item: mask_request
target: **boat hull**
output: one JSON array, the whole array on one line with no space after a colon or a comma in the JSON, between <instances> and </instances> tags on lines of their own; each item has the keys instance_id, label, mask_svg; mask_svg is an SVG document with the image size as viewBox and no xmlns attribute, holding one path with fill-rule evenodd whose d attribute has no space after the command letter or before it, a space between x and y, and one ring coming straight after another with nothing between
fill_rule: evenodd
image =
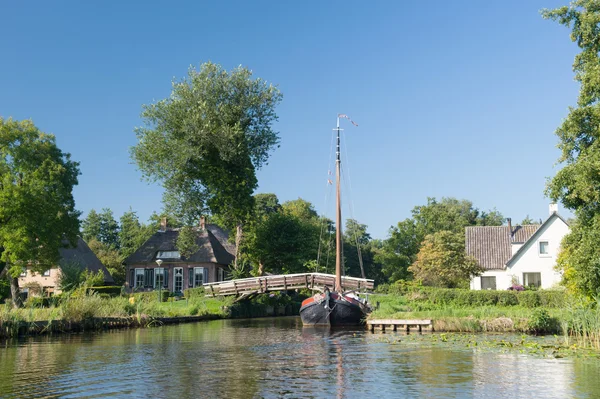
<instances>
[{"instance_id":1,"label":"boat hull","mask_svg":"<svg viewBox=\"0 0 600 399\"><path fill-rule=\"evenodd\" d=\"M364 324L367 312L367 307L359 301L353 298L335 293L327 293L323 294L318 294L304 301L300 309L300 315L304 325L313 326L348 326Z\"/></svg>"}]
</instances>

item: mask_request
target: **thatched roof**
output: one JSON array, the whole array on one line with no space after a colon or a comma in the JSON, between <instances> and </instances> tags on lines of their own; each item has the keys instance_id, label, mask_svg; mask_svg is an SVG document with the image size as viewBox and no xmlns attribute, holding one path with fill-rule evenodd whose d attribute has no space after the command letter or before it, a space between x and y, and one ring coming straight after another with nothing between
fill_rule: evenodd
<instances>
[{"instance_id":1,"label":"thatched roof","mask_svg":"<svg viewBox=\"0 0 600 399\"><path fill-rule=\"evenodd\" d=\"M101 271L104 273L105 279L104 283L113 284L114 280L106 268L89 247L83 239L79 237L77 242L77 246L73 248L69 246L59 249L61 259L60 264L71 263L79 266L84 270L88 270L94 273Z\"/></svg>"},{"instance_id":2,"label":"thatched roof","mask_svg":"<svg viewBox=\"0 0 600 399\"><path fill-rule=\"evenodd\" d=\"M235 246L228 242L228 234L218 226L213 224L207 224L205 230L197 229L196 244L200 249L189 257L181 259L170 259L160 258L171 263L213 263L225 265L231 264L234 260ZM128 265L135 264L151 264L156 261L159 251L177 251L177 239L179 235L179 229L171 229L163 232L159 230L151 237L137 250L123 262Z\"/></svg>"}]
</instances>

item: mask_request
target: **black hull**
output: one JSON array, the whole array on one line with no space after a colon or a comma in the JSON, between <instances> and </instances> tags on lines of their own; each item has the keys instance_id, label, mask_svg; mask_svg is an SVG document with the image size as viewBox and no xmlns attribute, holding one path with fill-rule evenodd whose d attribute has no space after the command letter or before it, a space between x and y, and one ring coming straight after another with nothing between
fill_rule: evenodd
<instances>
[{"instance_id":1,"label":"black hull","mask_svg":"<svg viewBox=\"0 0 600 399\"><path fill-rule=\"evenodd\" d=\"M328 299L323 297L321 301L315 300L301 307L300 314L303 324L309 326L353 326L365 324L366 314L366 310L364 305L357 303L357 301L345 299L332 295ZM326 306L327 299L329 302L329 306Z\"/></svg>"}]
</instances>

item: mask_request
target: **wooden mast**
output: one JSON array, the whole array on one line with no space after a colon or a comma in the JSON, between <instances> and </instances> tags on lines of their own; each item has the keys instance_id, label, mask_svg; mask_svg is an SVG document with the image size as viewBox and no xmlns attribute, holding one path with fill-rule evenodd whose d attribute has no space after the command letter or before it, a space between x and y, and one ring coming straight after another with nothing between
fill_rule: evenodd
<instances>
[{"instance_id":1,"label":"wooden mast","mask_svg":"<svg viewBox=\"0 0 600 399\"><path fill-rule=\"evenodd\" d=\"M341 205L340 182L341 169L340 162L341 164L340 155L340 119L338 115L337 122L337 128L336 126L337 134L336 161L336 274L334 291L342 293L341 273L342 245L342 237L341 226L342 222L341 215Z\"/></svg>"}]
</instances>

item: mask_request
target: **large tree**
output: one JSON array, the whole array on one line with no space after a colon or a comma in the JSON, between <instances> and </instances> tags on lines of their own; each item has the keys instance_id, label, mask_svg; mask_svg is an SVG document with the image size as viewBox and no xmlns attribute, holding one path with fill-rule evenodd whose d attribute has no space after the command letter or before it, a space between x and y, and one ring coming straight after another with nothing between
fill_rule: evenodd
<instances>
[{"instance_id":1,"label":"large tree","mask_svg":"<svg viewBox=\"0 0 600 399\"><path fill-rule=\"evenodd\" d=\"M412 218L405 219L390 229L388 238L384 241L382 247L377 251L376 260L382 264L382 272L389 282L410 278L409 266L415 262L422 243L426 236L443 231L449 231L462 236L464 242L464 235L465 227L477 225L484 226L491 226L502 225L504 221L503 215L496 210L482 211L475 207L472 202L468 200L444 197L439 201L435 198L427 198L427 204L413 207Z\"/></svg>"},{"instance_id":2,"label":"large tree","mask_svg":"<svg viewBox=\"0 0 600 399\"><path fill-rule=\"evenodd\" d=\"M476 276L481 274L483 270L478 264L475 258L466 255L464 234L447 231L440 231L426 236L421 246L415 262L408 268L413 274L415 279L420 281L425 285L440 287L453 288L459 287L464 288L468 287L471 276Z\"/></svg>"},{"instance_id":3,"label":"large tree","mask_svg":"<svg viewBox=\"0 0 600 399\"><path fill-rule=\"evenodd\" d=\"M242 236L242 227L252 212L254 204L252 194L257 186L256 170L266 162L270 153L280 140L272 125L277 119L275 108L282 98L278 89L259 78L253 79L250 69L239 67L228 72L218 65L209 62L201 65L200 70L191 67L185 80L173 82L171 97L143 107L142 117L146 126L136 129L138 144L132 148L132 157L146 178L161 182L165 189L165 205L188 225L192 225L207 211L220 216L236 234L236 246L239 250Z\"/></svg>"},{"instance_id":4,"label":"large tree","mask_svg":"<svg viewBox=\"0 0 600 399\"><path fill-rule=\"evenodd\" d=\"M88 214L86 218L82 222L82 232L83 238L87 241L96 240L108 246L118 248L120 244L119 241L119 224L115 219L112 210L108 208L104 208L99 214L93 208Z\"/></svg>"},{"instance_id":5,"label":"large tree","mask_svg":"<svg viewBox=\"0 0 600 399\"><path fill-rule=\"evenodd\" d=\"M553 200L560 200L565 207L574 211L577 218L571 233L563 241L563 250L558 263L564 268L567 285L576 291L591 296L600 294L600 250L596 240L600 235L600 143L598 139L600 135L600 0L574 0L569 5L552 10L542 10L543 18L551 19L571 29L571 40L575 42L582 51L576 55L573 67L576 81L580 82L580 91L576 107L569 108L569 114L555 132L560 140L558 147L562 151L558 161L563 167L548 184L547 193Z\"/></svg>"},{"instance_id":6,"label":"large tree","mask_svg":"<svg viewBox=\"0 0 600 399\"><path fill-rule=\"evenodd\" d=\"M57 146L54 136L42 132L30 121L18 121L0 118L0 245L1 250L0 260L6 264L5 270L11 283L11 292L14 305L20 305L18 279L23 268L29 266L34 272L42 272L58 264L60 258L59 249L67 243L74 246L79 232L79 212L75 210L75 202L72 194L73 188L78 182L79 169L78 164L70 159L70 154L62 152Z\"/></svg>"}]
</instances>

